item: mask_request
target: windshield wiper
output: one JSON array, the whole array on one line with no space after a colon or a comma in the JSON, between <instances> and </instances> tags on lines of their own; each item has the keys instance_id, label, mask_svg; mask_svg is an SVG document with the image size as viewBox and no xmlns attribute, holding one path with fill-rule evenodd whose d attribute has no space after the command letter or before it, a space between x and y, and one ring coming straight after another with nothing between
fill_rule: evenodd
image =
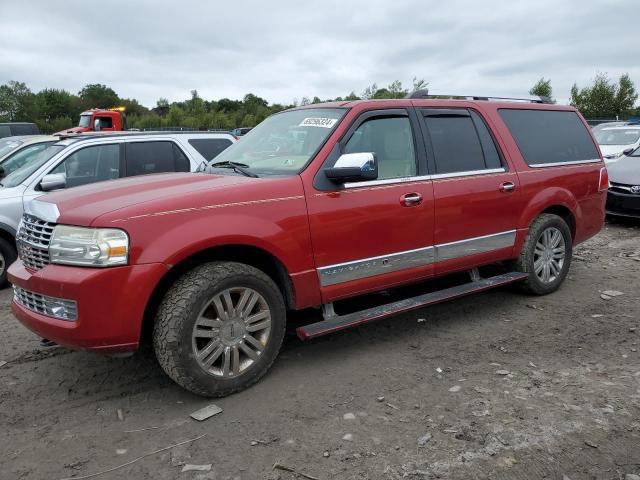
<instances>
[{"instance_id":1,"label":"windshield wiper","mask_svg":"<svg viewBox=\"0 0 640 480\"><path fill-rule=\"evenodd\" d=\"M220 161L222 162L217 162L210 165L211 167L218 168L231 168L235 171L249 177L256 178L260 177L258 175L246 169L250 168L248 165L236 162L230 161Z\"/></svg>"}]
</instances>

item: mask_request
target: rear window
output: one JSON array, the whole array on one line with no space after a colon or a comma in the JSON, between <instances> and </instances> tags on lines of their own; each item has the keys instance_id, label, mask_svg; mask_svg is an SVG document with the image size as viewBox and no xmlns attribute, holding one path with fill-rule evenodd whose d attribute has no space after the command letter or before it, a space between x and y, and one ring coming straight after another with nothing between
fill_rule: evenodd
<instances>
[{"instance_id":1,"label":"rear window","mask_svg":"<svg viewBox=\"0 0 640 480\"><path fill-rule=\"evenodd\" d=\"M192 146L208 161L212 160L233 143L229 139L219 138L203 138L201 139L192 139L188 140L189 144Z\"/></svg>"},{"instance_id":2,"label":"rear window","mask_svg":"<svg viewBox=\"0 0 640 480\"><path fill-rule=\"evenodd\" d=\"M541 166L549 164L586 161L599 159L600 155L589 133L577 114L571 111L524 110L514 109L500 109L499 113L509 129L517 144L524 159L529 166Z\"/></svg>"},{"instance_id":3,"label":"rear window","mask_svg":"<svg viewBox=\"0 0 640 480\"><path fill-rule=\"evenodd\" d=\"M190 162L186 156L173 142L167 141L150 141L146 142L134 142L126 144L126 172L127 176L132 176L155 173L168 172L186 172L190 171Z\"/></svg>"}]
</instances>

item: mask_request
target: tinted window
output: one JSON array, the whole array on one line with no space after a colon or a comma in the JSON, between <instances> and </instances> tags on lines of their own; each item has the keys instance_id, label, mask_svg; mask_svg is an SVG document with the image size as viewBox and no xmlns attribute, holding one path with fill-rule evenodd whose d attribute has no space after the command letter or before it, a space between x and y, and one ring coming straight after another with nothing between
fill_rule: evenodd
<instances>
[{"instance_id":1,"label":"tinted window","mask_svg":"<svg viewBox=\"0 0 640 480\"><path fill-rule=\"evenodd\" d=\"M528 165L582 161L601 158L585 126L575 112L559 111L500 109L500 115L507 125L518 146L523 157Z\"/></svg>"},{"instance_id":2,"label":"tinted window","mask_svg":"<svg viewBox=\"0 0 640 480\"><path fill-rule=\"evenodd\" d=\"M181 171L190 171L190 165L187 158L184 154L173 142L165 141L156 141L154 142L135 142L127 144L126 158L127 170L127 176L131 176L154 173Z\"/></svg>"},{"instance_id":3,"label":"tinted window","mask_svg":"<svg viewBox=\"0 0 640 480\"><path fill-rule=\"evenodd\" d=\"M425 119L435 158L437 174L481 170L486 168L483 149L471 116L441 115L426 115Z\"/></svg>"},{"instance_id":4,"label":"tinted window","mask_svg":"<svg viewBox=\"0 0 640 480\"><path fill-rule=\"evenodd\" d=\"M99 121L101 130L102 129L111 128L113 128L113 124L112 119L111 117L97 117L98 122Z\"/></svg>"},{"instance_id":5,"label":"tinted window","mask_svg":"<svg viewBox=\"0 0 640 480\"><path fill-rule=\"evenodd\" d=\"M358 127L349 140L345 147L344 153L372 152L376 154L378 165L378 179L387 179L408 177L416 175L416 166L413 137L410 122L407 117L392 117L388 118L375 118L367 121Z\"/></svg>"},{"instance_id":6,"label":"tinted window","mask_svg":"<svg viewBox=\"0 0 640 480\"><path fill-rule=\"evenodd\" d=\"M87 147L77 151L69 156L50 173L61 173L65 174L67 182L67 187L73 187L111 179L119 178L120 174L119 170L120 164L120 148L119 144L107 144Z\"/></svg>"},{"instance_id":7,"label":"tinted window","mask_svg":"<svg viewBox=\"0 0 640 480\"><path fill-rule=\"evenodd\" d=\"M12 136L11 128L8 126L4 125L0 125L0 138Z\"/></svg>"},{"instance_id":8,"label":"tinted window","mask_svg":"<svg viewBox=\"0 0 640 480\"><path fill-rule=\"evenodd\" d=\"M195 148L207 161L211 160L232 144L232 143L229 139L204 138L200 139L192 139L188 140L189 144Z\"/></svg>"}]
</instances>

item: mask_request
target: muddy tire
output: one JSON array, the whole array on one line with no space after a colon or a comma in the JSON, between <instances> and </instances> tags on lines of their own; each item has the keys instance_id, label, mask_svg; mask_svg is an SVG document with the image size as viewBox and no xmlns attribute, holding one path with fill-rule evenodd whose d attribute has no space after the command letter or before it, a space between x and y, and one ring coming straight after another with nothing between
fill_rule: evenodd
<instances>
[{"instance_id":1,"label":"muddy tire","mask_svg":"<svg viewBox=\"0 0 640 480\"><path fill-rule=\"evenodd\" d=\"M551 293L558 289L566 277L571 263L572 253L572 236L568 225L561 217L551 214L541 214L531 225L521 250L520 255L516 263L516 270L521 272L528 273L528 277L523 283L524 290L531 294L542 295Z\"/></svg>"},{"instance_id":2,"label":"muddy tire","mask_svg":"<svg viewBox=\"0 0 640 480\"><path fill-rule=\"evenodd\" d=\"M7 277L7 270L10 265L15 261L17 257L17 253L15 247L11 243L4 239L0 237L0 289L7 287L9 284Z\"/></svg>"},{"instance_id":3,"label":"muddy tire","mask_svg":"<svg viewBox=\"0 0 640 480\"><path fill-rule=\"evenodd\" d=\"M153 332L153 346L158 361L167 375L184 388L196 394L209 397L222 397L245 389L259 380L272 365L281 347L286 325L286 311L282 294L273 280L260 270L247 265L231 262L212 262L197 267L180 277L166 294L159 308Z\"/></svg>"}]
</instances>

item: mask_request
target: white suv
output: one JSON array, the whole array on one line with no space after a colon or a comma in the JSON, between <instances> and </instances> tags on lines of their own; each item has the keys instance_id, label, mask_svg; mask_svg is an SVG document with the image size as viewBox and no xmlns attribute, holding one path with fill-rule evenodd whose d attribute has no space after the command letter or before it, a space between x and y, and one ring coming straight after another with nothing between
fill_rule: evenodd
<instances>
[{"instance_id":1,"label":"white suv","mask_svg":"<svg viewBox=\"0 0 640 480\"><path fill-rule=\"evenodd\" d=\"M6 285L6 267L16 259L15 234L24 210L24 202L52 190L78 186L125 177L162 172L194 172L237 140L233 135L224 133L194 132L157 132L137 133L103 133L75 135L62 138L41 152L27 163L0 180L0 287Z\"/></svg>"}]
</instances>

